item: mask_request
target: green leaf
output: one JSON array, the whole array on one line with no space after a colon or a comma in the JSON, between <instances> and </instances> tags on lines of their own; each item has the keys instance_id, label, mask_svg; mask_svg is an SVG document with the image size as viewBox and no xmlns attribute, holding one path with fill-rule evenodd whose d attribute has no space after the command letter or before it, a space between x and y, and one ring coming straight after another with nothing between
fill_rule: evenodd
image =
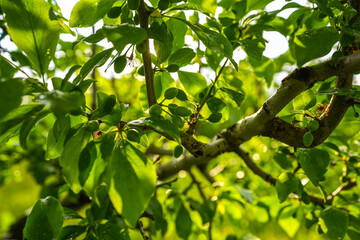
<instances>
[{"instance_id":1,"label":"green leaf","mask_svg":"<svg viewBox=\"0 0 360 240\"><path fill-rule=\"evenodd\" d=\"M174 157L177 158L178 158L182 155L183 151L183 147L181 145L177 145L174 150Z\"/></svg>"},{"instance_id":2,"label":"green leaf","mask_svg":"<svg viewBox=\"0 0 360 240\"><path fill-rule=\"evenodd\" d=\"M330 27L324 27L322 28L312 29L305 32L300 35L297 35L294 40L294 47L295 57L297 61L297 64L299 67L311 60L316 58L321 57L329 53L333 46L339 39L339 35L338 31L334 28Z\"/></svg>"},{"instance_id":3,"label":"green leaf","mask_svg":"<svg viewBox=\"0 0 360 240\"><path fill-rule=\"evenodd\" d=\"M275 64L272 60L268 58L263 56L261 61L259 61L254 58L250 58L248 59L249 63L253 66L256 76L260 78L264 78L266 82L268 87L270 87L273 80L274 72L275 74Z\"/></svg>"},{"instance_id":4,"label":"green leaf","mask_svg":"<svg viewBox=\"0 0 360 240\"><path fill-rule=\"evenodd\" d=\"M122 25L112 26L104 26L103 28L107 38L110 42L112 42L116 50L120 53L123 51L124 47L128 44L139 44L144 41L147 37L147 31L141 28L134 27L128 24L120 24Z\"/></svg>"},{"instance_id":5,"label":"green leaf","mask_svg":"<svg viewBox=\"0 0 360 240\"><path fill-rule=\"evenodd\" d=\"M22 105L15 109L11 112L6 115L0 122L0 136L4 134L13 127L19 124L28 118L34 115L38 112L41 111L44 106L39 104L25 104L27 105Z\"/></svg>"},{"instance_id":6,"label":"green leaf","mask_svg":"<svg viewBox=\"0 0 360 240\"><path fill-rule=\"evenodd\" d=\"M359 99L360 97L360 90L356 89L352 89L338 88L333 88L331 89L327 89L318 91L316 94L317 95L331 95L346 96L348 95L354 98Z\"/></svg>"},{"instance_id":7,"label":"green leaf","mask_svg":"<svg viewBox=\"0 0 360 240\"><path fill-rule=\"evenodd\" d=\"M0 56L0 76L3 78L13 78L13 77L17 70L11 65L7 59L2 56ZM0 89L2 89L1 87Z\"/></svg>"},{"instance_id":8,"label":"green leaf","mask_svg":"<svg viewBox=\"0 0 360 240\"><path fill-rule=\"evenodd\" d=\"M36 99L37 102L48 106L51 107L52 112L58 117L65 115L67 113L73 113L81 111L81 107L84 106L85 102L84 96L81 92L77 91L71 92L62 92L57 90L49 92L46 92L37 96Z\"/></svg>"},{"instance_id":9,"label":"green leaf","mask_svg":"<svg viewBox=\"0 0 360 240\"><path fill-rule=\"evenodd\" d=\"M114 62L114 71L119 74L120 73L125 69L127 63L127 59L125 55L124 55L117 57Z\"/></svg>"},{"instance_id":10,"label":"green leaf","mask_svg":"<svg viewBox=\"0 0 360 240\"><path fill-rule=\"evenodd\" d=\"M151 25L150 29L149 30L149 36L150 38L154 38L154 46L156 54L160 63L164 62L170 55L171 54L173 37L171 32L167 27L167 25L163 21L161 25L156 21L154 21Z\"/></svg>"},{"instance_id":11,"label":"green leaf","mask_svg":"<svg viewBox=\"0 0 360 240\"><path fill-rule=\"evenodd\" d=\"M117 0L81 0L76 3L76 4L73 9L72 8L71 15L69 21L69 26L72 27L88 27L92 26L102 18L104 17L106 13L110 10L112 6Z\"/></svg>"},{"instance_id":12,"label":"green leaf","mask_svg":"<svg viewBox=\"0 0 360 240\"><path fill-rule=\"evenodd\" d=\"M251 204L252 204L255 198L253 194L253 191L251 190L245 189L239 188L241 187L236 186L236 188L239 192L242 198L247 202Z\"/></svg>"},{"instance_id":13,"label":"green leaf","mask_svg":"<svg viewBox=\"0 0 360 240\"><path fill-rule=\"evenodd\" d=\"M173 124L179 128L182 128L184 126L184 122L181 118L177 116L173 116L172 118L172 122L175 123Z\"/></svg>"},{"instance_id":14,"label":"green leaf","mask_svg":"<svg viewBox=\"0 0 360 240\"><path fill-rule=\"evenodd\" d=\"M33 67L40 75L44 75L48 71L48 66L55 52L57 43L59 38L60 26L59 22L56 20L50 20L50 13L52 13L51 4L50 4L43 0L14 0L10 1L6 0L2 0L1 4L2 6L2 11L5 13L8 30L12 40L21 50L25 52Z\"/></svg>"},{"instance_id":15,"label":"green leaf","mask_svg":"<svg viewBox=\"0 0 360 240\"><path fill-rule=\"evenodd\" d=\"M50 111L48 110L42 110L42 111L35 115L25 120L20 129L19 138L20 144L24 149L26 148L27 138L27 137L31 130L35 125L35 124L50 113Z\"/></svg>"},{"instance_id":16,"label":"green leaf","mask_svg":"<svg viewBox=\"0 0 360 240\"><path fill-rule=\"evenodd\" d=\"M176 10L181 10L183 11L188 10L192 10L203 13L203 14L208 15L210 14L199 5L201 4L191 3L193 2L190 2L186 3L180 4L170 8L167 12L173 11ZM192 0L195 1L200 2L197 0Z\"/></svg>"},{"instance_id":17,"label":"green leaf","mask_svg":"<svg viewBox=\"0 0 360 240\"><path fill-rule=\"evenodd\" d=\"M226 37L219 33L211 30L199 24L194 24L185 20L180 18L175 18L183 22L189 26L196 34L206 47L214 51L222 54L226 57L230 59L236 69L237 69L238 65L232 58L233 52L233 48L231 43Z\"/></svg>"},{"instance_id":18,"label":"green leaf","mask_svg":"<svg viewBox=\"0 0 360 240\"><path fill-rule=\"evenodd\" d=\"M184 46L185 36L186 32L188 28L186 24L182 22L175 19L168 19L166 22L166 24L168 28L171 32L173 37L173 40L172 45L173 43L172 51L174 52L179 49L180 49ZM184 12L180 12L174 15L176 18L186 19L185 14Z\"/></svg>"},{"instance_id":19,"label":"green leaf","mask_svg":"<svg viewBox=\"0 0 360 240\"><path fill-rule=\"evenodd\" d=\"M114 131L113 133L109 133L103 136L101 143L100 149L101 153L101 156L106 162L111 155L114 147L115 143L115 138L116 134Z\"/></svg>"},{"instance_id":20,"label":"green leaf","mask_svg":"<svg viewBox=\"0 0 360 240\"><path fill-rule=\"evenodd\" d=\"M306 149L300 148L297 153L298 157L300 163L302 168L311 181L315 186L318 186L320 181L324 180L323 179L324 174L327 172L327 168L330 162L330 157L327 151L319 149L314 148L312 149Z\"/></svg>"},{"instance_id":21,"label":"green leaf","mask_svg":"<svg viewBox=\"0 0 360 240\"><path fill-rule=\"evenodd\" d=\"M93 166L97 157L97 150L94 141L90 141L80 153L78 169L79 169L79 181L82 187L85 183L89 176Z\"/></svg>"},{"instance_id":22,"label":"green leaf","mask_svg":"<svg viewBox=\"0 0 360 240\"><path fill-rule=\"evenodd\" d=\"M128 4L128 7L132 10L137 10L140 4L140 0L127 0Z\"/></svg>"},{"instance_id":23,"label":"green leaf","mask_svg":"<svg viewBox=\"0 0 360 240\"><path fill-rule=\"evenodd\" d=\"M342 210L338 209L334 207L328 207L328 208L322 211L320 215L320 219L319 220L321 228L328 236L331 240L336 240L343 239L345 236L346 231L348 226L348 222L349 218L348 213Z\"/></svg>"},{"instance_id":24,"label":"green leaf","mask_svg":"<svg viewBox=\"0 0 360 240\"><path fill-rule=\"evenodd\" d=\"M73 84L77 84L85 78L94 68L102 66L110 57L114 49L112 48L111 48L98 53L89 59L83 66L80 71L79 75L73 80Z\"/></svg>"},{"instance_id":25,"label":"green leaf","mask_svg":"<svg viewBox=\"0 0 360 240\"><path fill-rule=\"evenodd\" d=\"M95 228L95 231L97 239L104 240L110 239L125 240L130 240L130 238L127 231L119 226L119 224L117 224L110 222L108 222L104 224L97 224Z\"/></svg>"},{"instance_id":26,"label":"green leaf","mask_svg":"<svg viewBox=\"0 0 360 240\"><path fill-rule=\"evenodd\" d=\"M0 119L4 117L10 112L21 104L23 91L23 85L21 79L17 78L13 78L15 79L10 79L3 81L0 80L0 102L4 104L0 104Z\"/></svg>"},{"instance_id":27,"label":"green leaf","mask_svg":"<svg viewBox=\"0 0 360 240\"><path fill-rule=\"evenodd\" d=\"M139 143L140 141L140 137L139 133L135 130L130 130L125 134L127 135L127 139L130 141L136 142Z\"/></svg>"},{"instance_id":28,"label":"green leaf","mask_svg":"<svg viewBox=\"0 0 360 240\"><path fill-rule=\"evenodd\" d=\"M240 44L249 57L253 58L258 61L261 61L262 59L263 53L265 49L265 40L261 38L262 39L257 39L257 38L255 39L246 39L239 41Z\"/></svg>"},{"instance_id":29,"label":"green leaf","mask_svg":"<svg viewBox=\"0 0 360 240\"><path fill-rule=\"evenodd\" d=\"M165 91L164 96L164 98L167 99L172 99L176 97L178 92L178 89L176 88L169 88Z\"/></svg>"},{"instance_id":30,"label":"green leaf","mask_svg":"<svg viewBox=\"0 0 360 240\"><path fill-rule=\"evenodd\" d=\"M309 89L299 94L297 97L293 99L292 103L295 110L307 110L314 106L316 103L316 97L314 93L311 89Z\"/></svg>"},{"instance_id":31,"label":"green leaf","mask_svg":"<svg viewBox=\"0 0 360 240\"><path fill-rule=\"evenodd\" d=\"M276 189L280 203L285 201L290 193L295 192L299 187L299 181L293 173L289 172L283 172L278 178L276 182Z\"/></svg>"},{"instance_id":32,"label":"green leaf","mask_svg":"<svg viewBox=\"0 0 360 240\"><path fill-rule=\"evenodd\" d=\"M249 12L253 10L263 10L267 4L268 5L271 1L272 3L272 0L247 0L247 8L246 12Z\"/></svg>"},{"instance_id":33,"label":"green leaf","mask_svg":"<svg viewBox=\"0 0 360 240\"><path fill-rule=\"evenodd\" d=\"M292 165L290 160L288 159L286 154L280 153L276 152L278 153L275 153L273 157L276 163L283 169L288 170L292 168Z\"/></svg>"},{"instance_id":34,"label":"green leaf","mask_svg":"<svg viewBox=\"0 0 360 240\"><path fill-rule=\"evenodd\" d=\"M196 55L194 51L192 49L188 48L181 48L183 49L179 49L171 55L168 61L168 63L169 65L174 64L180 67L182 67L188 65Z\"/></svg>"},{"instance_id":35,"label":"green leaf","mask_svg":"<svg viewBox=\"0 0 360 240\"><path fill-rule=\"evenodd\" d=\"M160 0L158 4L158 8L161 10L166 10L169 6L169 0Z\"/></svg>"},{"instance_id":36,"label":"green leaf","mask_svg":"<svg viewBox=\"0 0 360 240\"><path fill-rule=\"evenodd\" d=\"M91 132L84 128L80 128L66 143L64 147L62 155L61 155L59 163L62 168L62 172L71 188L74 193L78 193L82 190L81 184L79 180L80 174L79 169L79 165L81 154L84 148L85 148L91 137Z\"/></svg>"},{"instance_id":37,"label":"green leaf","mask_svg":"<svg viewBox=\"0 0 360 240\"><path fill-rule=\"evenodd\" d=\"M146 158L144 154L128 142L121 142L118 147L114 150L109 164L107 176L109 191L109 195L114 207L118 213L122 215L127 222L133 227L135 227L139 217L146 208L155 190L156 182L156 176L155 169L151 161Z\"/></svg>"},{"instance_id":38,"label":"green leaf","mask_svg":"<svg viewBox=\"0 0 360 240\"><path fill-rule=\"evenodd\" d=\"M81 216L75 211L71 209L64 207L63 206L64 214L64 220L75 219L85 219Z\"/></svg>"},{"instance_id":39,"label":"green leaf","mask_svg":"<svg viewBox=\"0 0 360 240\"><path fill-rule=\"evenodd\" d=\"M91 119L97 119L102 117L106 115L111 112L116 104L116 96L114 95L108 95L105 93L101 92L97 92L97 94L98 108L96 109L91 117Z\"/></svg>"},{"instance_id":40,"label":"green leaf","mask_svg":"<svg viewBox=\"0 0 360 240\"><path fill-rule=\"evenodd\" d=\"M178 116L183 117L190 116L192 113L192 111L186 107L182 106L178 106L174 108L173 113Z\"/></svg>"},{"instance_id":41,"label":"green leaf","mask_svg":"<svg viewBox=\"0 0 360 240\"><path fill-rule=\"evenodd\" d=\"M241 104L244 99L244 94L241 93L228 88L227 88L222 87L218 89L220 90L228 94L228 95L236 104L240 109L241 105Z\"/></svg>"},{"instance_id":42,"label":"green leaf","mask_svg":"<svg viewBox=\"0 0 360 240\"><path fill-rule=\"evenodd\" d=\"M83 233L85 233L87 228L87 226L81 225L68 225L63 228L59 237L58 240L63 240L74 239Z\"/></svg>"},{"instance_id":43,"label":"green leaf","mask_svg":"<svg viewBox=\"0 0 360 240\"><path fill-rule=\"evenodd\" d=\"M123 115L127 111L128 107L128 105L116 103L112 110L106 115L101 118L102 121L109 126L118 126Z\"/></svg>"},{"instance_id":44,"label":"green leaf","mask_svg":"<svg viewBox=\"0 0 360 240\"><path fill-rule=\"evenodd\" d=\"M181 83L184 87L186 92L193 96L193 97L197 98L199 93L205 88L206 88L207 84L205 77L201 74L200 73L196 73L180 71L179 70L178 75L179 79Z\"/></svg>"},{"instance_id":45,"label":"green leaf","mask_svg":"<svg viewBox=\"0 0 360 240\"><path fill-rule=\"evenodd\" d=\"M187 101L188 99L186 94L183 90L179 89L178 88L178 92L176 98L181 101Z\"/></svg>"},{"instance_id":46,"label":"green leaf","mask_svg":"<svg viewBox=\"0 0 360 240\"><path fill-rule=\"evenodd\" d=\"M307 147L311 146L311 145L313 142L314 137L313 136L311 132L306 132L303 136L303 143L305 147Z\"/></svg>"},{"instance_id":47,"label":"green leaf","mask_svg":"<svg viewBox=\"0 0 360 240\"><path fill-rule=\"evenodd\" d=\"M215 72L217 69L220 65L221 61L223 58L222 54L219 53L211 50L207 48L205 51L205 57L207 62L211 69L213 69Z\"/></svg>"},{"instance_id":48,"label":"green leaf","mask_svg":"<svg viewBox=\"0 0 360 240\"><path fill-rule=\"evenodd\" d=\"M95 33L90 35L86 37L84 37L74 42L73 43L72 47L73 49L81 42L93 43L97 43L102 40L106 37L104 32L103 29L98 29Z\"/></svg>"},{"instance_id":49,"label":"green leaf","mask_svg":"<svg viewBox=\"0 0 360 240\"><path fill-rule=\"evenodd\" d=\"M31 240L56 240L60 234L64 218L64 212L62 207L58 200L52 197L48 197L37 201L26 221L26 224L24 230L24 238Z\"/></svg>"},{"instance_id":50,"label":"green leaf","mask_svg":"<svg viewBox=\"0 0 360 240\"><path fill-rule=\"evenodd\" d=\"M169 120L156 117L149 117L145 118L137 120L130 122L131 124L138 125L147 125L151 127L156 131L162 132L167 134L175 140L180 141L180 137L178 128L170 121Z\"/></svg>"},{"instance_id":51,"label":"green leaf","mask_svg":"<svg viewBox=\"0 0 360 240\"><path fill-rule=\"evenodd\" d=\"M47 148L45 156L45 159L48 160L56 158L60 156L63 150L66 137L70 129L70 118L71 117L67 116L65 117L61 117L56 120L53 126L49 131L47 139Z\"/></svg>"},{"instance_id":52,"label":"green leaf","mask_svg":"<svg viewBox=\"0 0 360 240\"><path fill-rule=\"evenodd\" d=\"M221 111L226 105L221 99L214 97L212 97L208 99L206 103L209 109L212 113L217 113Z\"/></svg>"},{"instance_id":53,"label":"green leaf","mask_svg":"<svg viewBox=\"0 0 360 240\"><path fill-rule=\"evenodd\" d=\"M222 114L220 113L212 113L208 118L207 120L213 123L219 122L221 120L222 116Z\"/></svg>"},{"instance_id":54,"label":"green leaf","mask_svg":"<svg viewBox=\"0 0 360 240\"><path fill-rule=\"evenodd\" d=\"M177 214L175 222L176 226L176 231L178 235L179 236L184 239L187 239L188 237L191 233L192 223L193 225L192 220L189 213L182 203L181 206Z\"/></svg>"}]
</instances>

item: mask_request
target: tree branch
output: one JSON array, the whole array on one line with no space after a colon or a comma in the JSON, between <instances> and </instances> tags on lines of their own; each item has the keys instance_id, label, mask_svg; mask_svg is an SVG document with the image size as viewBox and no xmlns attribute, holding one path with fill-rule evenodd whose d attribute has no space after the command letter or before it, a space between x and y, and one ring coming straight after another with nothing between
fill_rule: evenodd
<instances>
[{"instance_id":1,"label":"tree branch","mask_svg":"<svg viewBox=\"0 0 360 240\"><path fill-rule=\"evenodd\" d=\"M138 229L144 240L148 240L149 238L146 234L144 229L143 226L142 222L140 221L138 221L136 225L137 230Z\"/></svg>"},{"instance_id":2,"label":"tree branch","mask_svg":"<svg viewBox=\"0 0 360 240\"><path fill-rule=\"evenodd\" d=\"M245 163L253 173L259 176L267 182L268 182L272 185L275 186L276 182L276 179L272 177L269 173L267 173L260 168L259 167L251 158L249 155L249 153L244 150L240 147L236 147L238 148L234 148L234 152L237 153L239 157L243 159ZM324 204L327 204L331 205L331 203L315 196L308 194L309 196L310 201L317 205L324 206Z\"/></svg>"},{"instance_id":3,"label":"tree branch","mask_svg":"<svg viewBox=\"0 0 360 240\"><path fill-rule=\"evenodd\" d=\"M149 44L149 40L147 39L144 41L146 48L145 52L142 55L144 67L146 84L147 91L147 95L149 107L157 103L156 100L155 90L154 83L154 72L152 66L150 50ZM144 0L141 0L140 3L138 10L140 21L140 27L146 30L148 29L148 21L149 13L145 5Z\"/></svg>"},{"instance_id":4,"label":"tree branch","mask_svg":"<svg viewBox=\"0 0 360 240\"><path fill-rule=\"evenodd\" d=\"M185 133L180 133L182 145L195 157L189 156L171 160L167 163L160 166L157 170L158 175L160 179L169 177L181 170L187 170L193 165L197 165L205 163L222 153L232 151L231 145L237 146L257 135L269 136L279 140L292 146L303 146L302 137L307 130L305 128L295 127L275 117L281 110L300 93L311 87L316 83L327 79L332 76L336 76L346 74L351 74L360 71L360 54L355 54L338 59L334 59L309 67L307 67L296 70L286 77L275 94L268 99L256 113L243 119L236 124L222 131L219 137L207 144L202 143L189 134ZM324 115L320 118L325 127L320 127L318 133L314 133L315 140L313 144L318 144L326 136L332 132L337 125L336 121L342 120L336 116L340 111L344 111L344 102L334 100L329 105L329 111L328 116ZM276 131L280 131L282 135L276 136ZM330 119L329 114L335 118L336 120ZM334 99L342 99L338 96L334 96ZM319 134L322 130L324 134ZM347 85L349 81L345 81ZM270 131L273 127L273 132Z\"/></svg>"}]
</instances>

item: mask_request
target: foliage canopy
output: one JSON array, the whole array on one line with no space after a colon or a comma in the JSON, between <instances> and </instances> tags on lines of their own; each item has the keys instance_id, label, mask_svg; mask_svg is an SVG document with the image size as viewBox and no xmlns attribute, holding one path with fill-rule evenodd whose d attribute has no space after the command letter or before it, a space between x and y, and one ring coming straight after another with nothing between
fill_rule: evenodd
<instances>
[{"instance_id":1,"label":"foliage canopy","mask_svg":"<svg viewBox=\"0 0 360 240\"><path fill-rule=\"evenodd\" d=\"M0 234L5 238L45 240L54 239L295 239L360 239L360 192L357 186L360 172L360 128L359 121L360 89L354 76L360 71L360 3L355 0L310 0L299 3L287 1L275 10L268 10L272 0L222 0L218 1L188 0L79 0L72 9L70 18L66 19L55 0L0 0L0 199ZM264 36L265 32L275 32L287 40L290 49L274 58L263 56L268 43ZM83 36L78 32L87 27L92 27L92 33Z\"/></svg>"}]
</instances>

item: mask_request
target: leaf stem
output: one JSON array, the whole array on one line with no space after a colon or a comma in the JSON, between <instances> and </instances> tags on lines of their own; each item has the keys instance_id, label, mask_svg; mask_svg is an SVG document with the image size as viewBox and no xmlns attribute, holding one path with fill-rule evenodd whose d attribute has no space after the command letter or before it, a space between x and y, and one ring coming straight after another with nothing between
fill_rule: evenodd
<instances>
[{"instance_id":1,"label":"leaf stem","mask_svg":"<svg viewBox=\"0 0 360 240\"><path fill-rule=\"evenodd\" d=\"M229 59L226 59L226 60L216 76L204 100L201 105L197 108L197 111L195 117L195 122L199 116L201 110L205 104L207 100L211 97L211 94L214 89L215 85L224 69Z\"/></svg>"},{"instance_id":2,"label":"leaf stem","mask_svg":"<svg viewBox=\"0 0 360 240\"><path fill-rule=\"evenodd\" d=\"M18 66L14 64L14 63L7 59L8 58L3 57L4 61L5 60L15 68L17 68L15 69L21 72L26 76L29 78L31 78L29 75Z\"/></svg>"}]
</instances>

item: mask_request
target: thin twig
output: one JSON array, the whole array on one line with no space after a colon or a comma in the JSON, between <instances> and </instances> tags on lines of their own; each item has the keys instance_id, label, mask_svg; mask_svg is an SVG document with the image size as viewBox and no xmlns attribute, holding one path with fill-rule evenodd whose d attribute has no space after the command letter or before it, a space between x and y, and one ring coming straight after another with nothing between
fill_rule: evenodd
<instances>
[{"instance_id":1,"label":"thin twig","mask_svg":"<svg viewBox=\"0 0 360 240\"><path fill-rule=\"evenodd\" d=\"M211 94L215 86L215 85L224 69L229 59L226 59L226 60L221 68L217 74L204 100L200 106L198 107L197 112L195 118L196 119L198 118L201 110L205 104L208 99L213 95Z\"/></svg>"},{"instance_id":2,"label":"thin twig","mask_svg":"<svg viewBox=\"0 0 360 240\"><path fill-rule=\"evenodd\" d=\"M141 221L138 221L136 225L137 230L138 229L142 236L144 240L148 240L151 239L147 236L143 227L143 225Z\"/></svg>"},{"instance_id":3,"label":"thin twig","mask_svg":"<svg viewBox=\"0 0 360 240\"><path fill-rule=\"evenodd\" d=\"M190 171L192 170L188 170L188 172L191 177L193 181L196 185L201 196L204 200L206 199L205 195L202 189L200 184L201 184L196 178L192 172Z\"/></svg>"},{"instance_id":4,"label":"thin twig","mask_svg":"<svg viewBox=\"0 0 360 240\"><path fill-rule=\"evenodd\" d=\"M163 186L167 186L171 187L172 183L176 182L178 179L179 178L175 178L171 180L166 182L159 182L156 186L156 188L158 188Z\"/></svg>"},{"instance_id":5,"label":"thin twig","mask_svg":"<svg viewBox=\"0 0 360 240\"><path fill-rule=\"evenodd\" d=\"M269 173L267 173L260 168L251 158L249 155L249 153L244 150L240 147L236 147L235 149L234 147L234 152L238 154L244 161L247 166L253 171L253 173L259 176L267 182L271 183L270 184L275 186L276 182L276 179L272 177ZM330 205L332 203L331 199L324 200L324 199L308 194L309 196L310 201L320 206L324 207L325 204Z\"/></svg>"},{"instance_id":6,"label":"thin twig","mask_svg":"<svg viewBox=\"0 0 360 240\"><path fill-rule=\"evenodd\" d=\"M15 69L21 72L29 78L31 78L29 75L18 66L13 63L9 60L7 58L3 57L3 59L4 59L15 68L17 68Z\"/></svg>"}]
</instances>

